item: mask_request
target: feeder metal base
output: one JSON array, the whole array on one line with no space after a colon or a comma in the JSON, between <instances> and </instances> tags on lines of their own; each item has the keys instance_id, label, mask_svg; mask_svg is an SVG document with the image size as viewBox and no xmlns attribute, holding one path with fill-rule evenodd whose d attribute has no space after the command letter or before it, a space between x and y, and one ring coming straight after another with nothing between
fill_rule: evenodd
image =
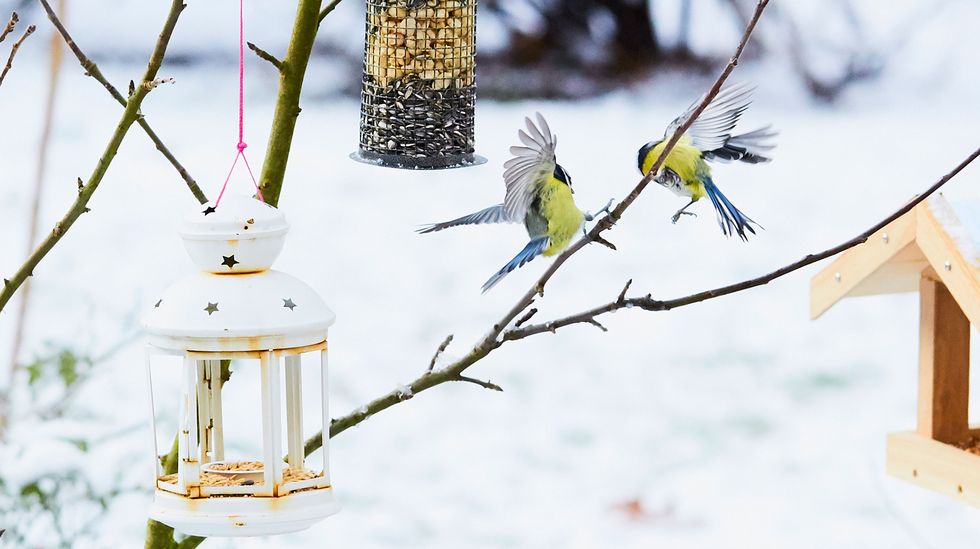
<instances>
[{"instance_id":1,"label":"feeder metal base","mask_svg":"<svg viewBox=\"0 0 980 549\"><path fill-rule=\"evenodd\" d=\"M460 168L486 164L487 158L474 154L457 155L430 157L415 157L409 156L380 154L360 149L349 155L351 159L363 163L383 167L414 170L428 170Z\"/></svg>"}]
</instances>

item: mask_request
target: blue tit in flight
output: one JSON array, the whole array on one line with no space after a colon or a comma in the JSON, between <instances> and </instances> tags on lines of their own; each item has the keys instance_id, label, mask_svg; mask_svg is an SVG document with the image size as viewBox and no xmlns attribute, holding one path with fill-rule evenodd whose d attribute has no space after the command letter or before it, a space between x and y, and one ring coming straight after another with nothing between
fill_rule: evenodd
<instances>
[{"instance_id":1,"label":"blue tit in flight","mask_svg":"<svg viewBox=\"0 0 980 549\"><path fill-rule=\"evenodd\" d=\"M682 136L665 160L654 180L677 195L689 198L689 202L672 216L671 221L675 224L681 215L697 215L685 209L707 195L715 210L719 225L726 236L737 234L744 242L748 233L756 234L753 225L760 226L733 205L714 183L708 161L728 162L733 160L754 164L771 161L767 153L776 146L770 141L778 134L768 126L741 135L731 135L742 114L749 108L754 87L738 83L722 89ZM637 163L641 173L646 174L662 153L668 140L687 119L701 101L703 96L669 125L663 139L646 144L639 150Z\"/></svg>"},{"instance_id":2,"label":"blue tit in flight","mask_svg":"<svg viewBox=\"0 0 980 549\"><path fill-rule=\"evenodd\" d=\"M505 198L502 203L453 220L421 227L418 232L422 234L430 233L457 226L496 223L523 223L530 239L524 248L511 260L483 284L482 291L486 292L511 272L531 261L539 255L553 256L566 249L585 221L591 220L594 216L580 210L574 202L571 176L556 160L557 139L541 114L536 112L537 125L529 118L524 118L528 131L518 130L518 136L523 145L509 148L513 157L504 163ZM611 201L602 211L608 212Z\"/></svg>"}]
</instances>

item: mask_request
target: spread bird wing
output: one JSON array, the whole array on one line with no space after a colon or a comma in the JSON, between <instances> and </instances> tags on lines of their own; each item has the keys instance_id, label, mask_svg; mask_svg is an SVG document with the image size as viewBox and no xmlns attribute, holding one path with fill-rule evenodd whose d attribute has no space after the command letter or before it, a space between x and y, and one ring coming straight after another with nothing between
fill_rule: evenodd
<instances>
[{"instance_id":1,"label":"spread bird wing","mask_svg":"<svg viewBox=\"0 0 980 549\"><path fill-rule=\"evenodd\" d=\"M499 223L512 223L522 221L519 219L513 219L509 218L503 204L498 204L468 215L449 221L431 224L420 227L417 232L421 234L425 234L442 230L448 228L463 225L469 225Z\"/></svg>"},{"instance_id":2,"label":"spread bird wing","mask_svg":"<svg viewBox=\"0 0 980 549\"><path fill-rule=\"evenodd\" d=\"M722 147L704 152L705 159L719 162L738 161L753 164L770 162L769 152L776 147L773 139L779 134L768 125L744 134L730 136Z\"/></svg>"},{"instance_id":3,"label":"spread bird wing","mask_svg":"<svg viewBox=\"0 0 980 549\"><path fill-rule=\"evenodd\" d=\"M729 86L724 88L720 91L688 129L685 134L691 141L693 146L702 151L713 151L724 146L740 117L749 107L754 86L742 83ZM702 96L669 125L665 133L665 139L669 139L673 134L691 115L704 98Z\"/></svg>"},{"instance_id":4,"label":"spread bird wing","mask_svg":"<svg viewBox=\"0 0 980 549\"><path fill-rule=\"evenodd\" d=\"M508 218L523 220L540 187L555 170L557 137L553 134L541 113L536 113L537 125L529 118L525 118L527 132L519 130L518 135L524 146L513 146L509 149L513 157L505 162L504 178L506 189L504 205Z\"/></svg>"}]
</instances>

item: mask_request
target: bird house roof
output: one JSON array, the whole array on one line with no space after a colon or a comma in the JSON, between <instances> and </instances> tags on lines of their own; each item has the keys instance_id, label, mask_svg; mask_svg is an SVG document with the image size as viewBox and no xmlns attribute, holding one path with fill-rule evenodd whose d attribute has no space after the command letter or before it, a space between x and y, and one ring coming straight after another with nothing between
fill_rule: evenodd
<instances>
[{"instance_id":1,"label":"bird house roof","mask_svg":"<svg viewBox=\"0 0 980 549\"><path fill-rule=\"evenodd\" d=\"M843 297L910 292L918 290L920 278L924 275L933 277L944 283L972 324L980 324L980 204L958 203L954 207L940 195L935 195L872 235L866 242L845 252L811 280L811 318L817 318Z\"/></svg>"}]
</instances>

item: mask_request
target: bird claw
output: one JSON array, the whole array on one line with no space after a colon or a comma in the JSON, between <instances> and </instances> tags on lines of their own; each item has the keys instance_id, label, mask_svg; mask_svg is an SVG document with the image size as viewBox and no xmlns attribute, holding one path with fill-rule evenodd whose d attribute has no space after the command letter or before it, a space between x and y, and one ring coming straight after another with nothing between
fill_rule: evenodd
<instances>
[{"instance_id":1,"label":"bird claw","mask_svg":"<svg viewBox=\"0 0 980 549\"><path fill-rule=\"evenodd\" d=\"M671 218L671 223L675 225L682 215L688 215L692 216L697 217L697 214L693 212L681 211L677 211Z\"/></svg>"},{"instance_id":2,"label":"bird claw","mask_svg":"<svg viewBox=\"0 0 980 549\"><path fill-rule=\"evenodd\" d=\"M601 214L603 213L610 214L610 209L614 200L612 197L607 202L604 207L599 210L594 214L587 211L584 214L585 220L591 222Z\"/></svg>"}]
</instances>

